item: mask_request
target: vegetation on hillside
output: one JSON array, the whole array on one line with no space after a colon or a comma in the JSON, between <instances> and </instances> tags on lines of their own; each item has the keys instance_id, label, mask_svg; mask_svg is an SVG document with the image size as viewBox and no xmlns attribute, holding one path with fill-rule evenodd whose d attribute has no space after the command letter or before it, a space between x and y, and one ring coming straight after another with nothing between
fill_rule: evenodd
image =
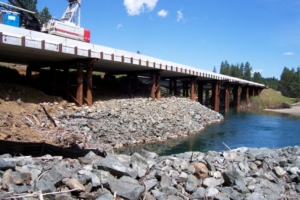
<instances>
[{"instance_id":1,"label":"vegetation on hillside","mask_svg":"<svg viewBox=\"0 0 300 200\"><path fill-rule=\"evenodd\" d=\"M264 89L259 96L257 96L251 97L251 107L255 108L270 109L284 108L288 108L290 107L289 105L297 102L297 99L293 98L286 97L281 95L281 93L270 88L271 89Z\"/></svg>"}]
</instances>

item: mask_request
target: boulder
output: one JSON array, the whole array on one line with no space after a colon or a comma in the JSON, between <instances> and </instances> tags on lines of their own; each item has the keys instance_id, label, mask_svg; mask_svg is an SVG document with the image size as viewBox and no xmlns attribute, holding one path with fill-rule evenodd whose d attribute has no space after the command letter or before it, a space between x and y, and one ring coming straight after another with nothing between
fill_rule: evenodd
<instances>
[{"instance_id":1,"label":"boulder","mask_svg":"<svg viewBox=\"0 0 300 200\"><path fill-rule=\"evenodd\" d=\"M116 177L129 176L133 178L136 178L138 174L137 171L134 170L129 167L126 166L119 161L116 157L108 155L107 157L98 160L98 161L95 165L100 169L108 171L113 175L118 176Z\"/></svg>"},{"instance_id":2,"label":"boulder","mask_svg":"<svg viewBox=\"0 0 300 200\"><path fill-rule=\"evenodd\" d=\"M109 187L113 194L115 191L119 197L120 196L126 199L138 200L142 195L145 189L145 187L140 185L137 180L127 176L124 176L119 179L115 179L113 178L109 180Z\"/></svg>"}]
</instances>

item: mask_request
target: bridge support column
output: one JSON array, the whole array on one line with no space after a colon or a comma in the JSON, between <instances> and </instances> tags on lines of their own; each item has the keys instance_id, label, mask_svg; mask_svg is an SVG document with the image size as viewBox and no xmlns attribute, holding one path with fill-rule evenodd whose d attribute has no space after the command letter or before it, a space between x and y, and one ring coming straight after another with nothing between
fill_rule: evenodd
<instances>
[{"instance_id":1,"label":"bridge support column","mask_svg":"<svg viewBox=\"0 0 300 200\"><path fill-rule=\"evenodd\" d=\"M68 102L69 98L70 90L69 84L70 86L70 78L69 71L69 67L65 67L64 69L65 85L65 89L66 95L65 93L65 98Z\"/></svg>"},{"instance_id":2,"label":"bridge support column","mask_svg":"<svg viewBox=\"0 0 300 200\"><path fill-rule=\"evenodd\" d=\"M246 93L246 104L248 105L250 103L249 90L249 86L245 86L246 88L245 87Z\"/></svg>"},{"instance_id":3,"label":"bridge support column","mask_svg":"<svg viewBox=\"0 0 300 200\"><path fill-rule=\"evenodd\" d=\"M192 101L195 101L196 99L196 77L192 77L190 83L190 97Z\"/></svg>"},{"instance_id":4,"label":"bridge support column","mask_svg":"<svg viewBox=\"0 0 300 200\"><path fill-rule=\"evenodd\" d=\"M137 89L138 91L138 77L135 73L134 76L134 87L133 85L134 89L133 87L134 93L135 94L139 93L138 92Z\"/></svg>"},{"instance_id":5,"label":"bridge support column","mask_svg":"<svg viewBox=\"0 0 300 200\"><path fill-rule=\"evenodd\" d=\"M171 77L169 80L169 94L172 95L173 95L173 88L174 90L173 85L173 80Z\"/></svg>"},{"instance_id":6,"label":"bridge support column","mask_svg":"<svg viewBox=\"0 0 300 200\"><path fill-rule=\"evenodd\" d=\"M86 97L87 105L90 106L93 104L92 93L92 77L93 67L92 65L88 65L86 71L87 75L86 73Z\"/></svg>"},{"instance_id":7,"label":"bridge support column","mask_svg":"<svg viewBox=\"0 0 300 200\"><path fill-rule=\"evenodd\" d=\"M212 84L212 107L214 111L219 112L219 82L216 82Z\"/></svg>"},{"instance_id":8,"label":"bridge support column","mask_svg":"<svg viewBox=\"0 0 300 200\"><path fill-rule=\"evenodd\" d=\"M51 92L54 97L56 94L56 68L54 67L50 67L51 77L51 88L52 92Z\"/></svg>"},{"instance_id":9,"label":"bridge support column","mask_svg":"<svg viewBox=\"0 0 300 200\"><path fill-rule=\"evenodd\" d=\"M127 74L127 93L130 97L131 95L131 75L129 74Z\"/></svg>"},{"instance_id":10,"label":"bridge support column","mask_svg":"<svg viewBox=\"0 0 300 200\"><path fill-rule=\"evenodd\" d=\"M151 94L150 95L152 99L155 99L156 85L156 73L152 72L154 73L151 73L151 80L152 78L151 87Z\"/></svg>"},{"instance_id":11,"label":"bridge support column","mask_svg":"<svg viewBox=\"0 0 300 200\"><path fill-rule=\"evenodd\" d=\"M229 111L230 105L230 89L229 84L227 81L225 84L225 112Z\"/></svg>"},{"instance_id":12,"label":"bridge support column","mask_svg":"<svg viewBox=\"0 0 300 200\"><path fill-rule=\"evenodd\" d=\"M30 85L31 81L32 73L32 68L29 64L26 69L26 80L28 85Z\"/></svg>"},{"instance_id":13,"label":"bridge support column","mask_svg":"<svg viewBox=\"0 0 300 200\"><path fill-rule=\"evenodd\" d=\"M189 86L188 82L185 82L185 97L189 97Z\"/></svg>"},{"instance_id":14,"label":"bridge support column","mask_svg":"<svg viewBox=\"0 0 300 200\"><path fill-rule=\"evenodd\" d=\"M208 102L209 98L209 90L207 88L205 91L205 104ZM206 106L208 106L207 104Z\"/></svg>"},{"instance_id":15,"label":"bridge support column","mask_svg":"<svg viewBox=\"0 0 300 200\"><path fill-rule=\"evenodd\" d=\"M82 106L83 104L83 65L81 64L80 63L77 67L77 84L76 99L78 106Z\"/></svg>"},{"instance_id":16,"label":"bridge support column","mask_svg":"<svg viewBox=\"0 0 300 200\"><path fill-rule=\"evenodd\" d=\"M157 73L156 78L156 89L155 96L157 100L161 100L161 91L160 86L161 78L161 74L159 73Z\"/></svg>"},{"instance_id":17,"label":"bridge support column","mask_svg":"<svg viewBox=\"0 0 300 200\"><path fill-rule=\"evenodd\" d=\"M242 89L240 85L238 85L235 90L234 93L234 99L236 103L237 110L239 113L240 109L240 105L241 97L241 93Z\"/></svg>"},{"instance_id":18,"label":"bridge support column","mask_svg":"<svg viewBox=\"0 0 300 200\"><path fill-rule=\"evenodd\" d=\"M203 82L199 81L198 82L198 102L203 105Z\"/></svg>"},{"instance_id":19,"label":"bridge support column","mask_svg":"<svg viewBox=\"0 0 300 200\"><path fill-rule=\"evenodd\" d=\"M175 96L179 95L178 94L177 87L177 79L173 79L174 95Z\"/></svg>"}]
</instances>

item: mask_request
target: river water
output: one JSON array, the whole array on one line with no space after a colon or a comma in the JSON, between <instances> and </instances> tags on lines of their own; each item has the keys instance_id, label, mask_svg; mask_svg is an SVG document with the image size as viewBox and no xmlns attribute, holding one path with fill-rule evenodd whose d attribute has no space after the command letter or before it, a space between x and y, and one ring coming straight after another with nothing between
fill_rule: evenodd
<instances>
[{"instance_id":1,"label":"river water","mask_svg":"<svg viewBox=\"0 0 300 200\"><path fill-rule=\"evenodd\" d=\"M188 137L183 139L169 140L164 142L146 145L144 144L139 146L128 148L128 147L118 152L128 153L135 152L139 152L142 148L159 154L160 155L168 155L186 152L187 151L195 151L206 152L210 150L217 151L232 149L240 147L257 147L280 148L288 146L293 146L300 145L300 118L285 114L281 114L268 111L250 112L238 112L231 111L226 114L222 113L225 117L224 121L206 126L201 132L191 135Z\"/></svg>"}]
</instances>

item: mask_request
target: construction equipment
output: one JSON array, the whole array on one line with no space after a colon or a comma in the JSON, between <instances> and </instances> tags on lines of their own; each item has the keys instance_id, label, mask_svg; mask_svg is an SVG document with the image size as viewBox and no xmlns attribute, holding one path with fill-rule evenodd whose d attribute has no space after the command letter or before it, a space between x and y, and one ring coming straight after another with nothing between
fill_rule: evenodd
<instances>
[{"instance_id":1,"label":"construction equipment","mask_svg":"<svg viewBox=\"0 0 300 200\"><path fill-rule=\"evenodd\" d=\"M35 12L29 11L31 10L26 10L24 5L18 0L15 1L23 8L21 8L16 6L14 2L10 0L9 1L12 5L1 2L0 3L0 23L12 26L19 27L23 27L27 29L38 31L42 30L41 29L41 24L37 18L34 16Z\"/></svg>"},{"instance_id":2,"label":"construction equipment","mask_svg":"<svg viewBox=\"0 0 300 200\"><path fill-rule=\"evenodd\" d=\"M26 10L26 8L23 3L19 0L15 0L19 5L21 8L17 7L18 5L16 5L14 1L10 0L8 0L11 5L8 5L12 8L18 10L17 12L20 13L20 26L30 30L41 31L41 28L42 26L40 22L35 15L35 12L29 11L31 10Z\"/></svg>"},{"instance_id":3,"label":"construction equipment","mask_svg":"<svg viewBox=\"0 0 300 200\"><path fill-rule=\"evenodd\" d=\"M81 0L68 0L68 6L61 19L59 20L52 19L50 20L45 24L43 26L41 31L46 33L60 36L90 43L90 30L85 29L80 27L80 14Z\"/></svg>"}]
</instances>

